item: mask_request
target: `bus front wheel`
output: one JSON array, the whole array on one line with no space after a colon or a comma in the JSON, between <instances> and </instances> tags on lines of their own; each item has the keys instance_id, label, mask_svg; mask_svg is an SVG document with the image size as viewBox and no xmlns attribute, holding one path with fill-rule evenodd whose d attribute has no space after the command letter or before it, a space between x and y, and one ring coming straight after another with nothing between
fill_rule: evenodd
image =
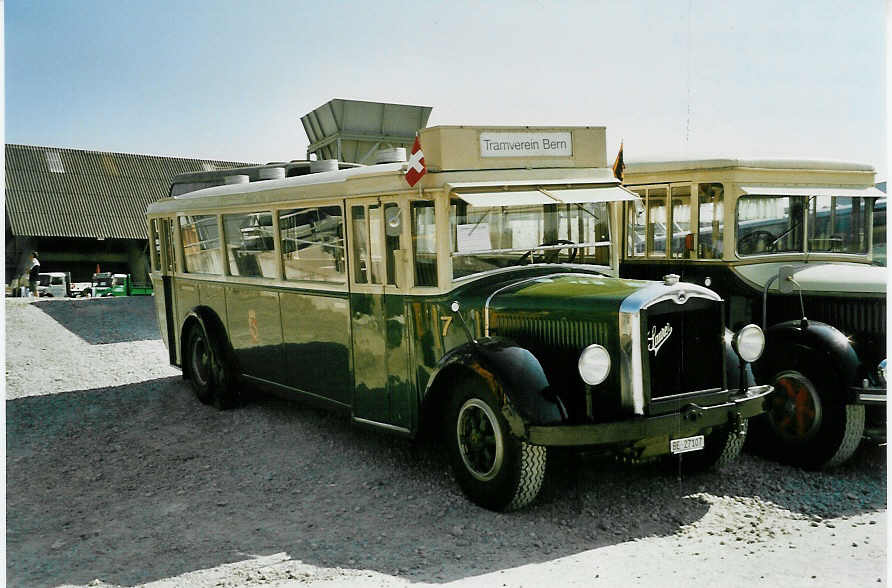
<instances>
[{"instance_id":1,"label":"bus front wheel","mask_svg":"<svg viewBox=\"0 0 892 588\"><path fill-rule=\"evenodd\" d=\"M546 461L546 448L529 444L511 435L506 421L499 411L496 396L484 382L477 380L460 382L459 391L452 403L447 431L447 445L454 474L459 485L467 496L478 505L497 511L508 511L522 508L534 500L540 490L544 478Z\"/></svg>"}]
</instances>

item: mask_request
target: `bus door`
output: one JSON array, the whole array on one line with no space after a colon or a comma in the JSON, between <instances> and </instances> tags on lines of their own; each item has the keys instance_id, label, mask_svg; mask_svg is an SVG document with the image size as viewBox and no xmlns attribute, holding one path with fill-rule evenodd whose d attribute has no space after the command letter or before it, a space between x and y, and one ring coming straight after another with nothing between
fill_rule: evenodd
<instances>
[{"instance_id":1,"label":"bus door","mask_svg":"<svg viewBox=\"0 0 892 588\"><path fill-rule=\"evenodd\" d=\"M411 428L411 411L409 378L409 358L404 294L408 287L408 276L405 252L409 243L406 201L395 196L347 201L350 232L350 302L354 377L353 416L357 420L407 431Z\"/></svg>"},{"instance_id":2,"label":"bus door","mask_svg":"<svg viewBox=\"0 0 892 588\"><path fill-rule=\"evenodd\" d=\"M176 271L176 262L173 224L174 219L152 219L150 224L152 241L151 245L153 253L152 260L153 269L152 280L156 310L156 319L160 327L161 335L168 348L171 365L177 361L176 331L174 317L176 312L173 307L172 278Z\"/></svg>"}]
</instances>

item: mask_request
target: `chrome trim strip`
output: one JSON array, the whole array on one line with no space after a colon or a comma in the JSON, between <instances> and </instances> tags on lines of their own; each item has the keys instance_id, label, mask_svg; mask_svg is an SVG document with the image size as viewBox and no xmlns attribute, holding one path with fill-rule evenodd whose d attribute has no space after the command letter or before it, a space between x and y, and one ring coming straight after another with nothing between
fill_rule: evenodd
<instances>
[{"instance_id":1,"label":"chrome trim strip","mask_svg":"<svg viewBox=\"0 0 892 588\"><path fill-rule=\"evenodd\" d=\"M638 312L621 312L619 316L620 346L621 406L631 408L634 414L644 415L643 369L641 353L640 316Z\"/></svg>"},{"instance_id":2,"label":"chrome trim strip","mask_svg":"<svg viewBox=\"0 0 892 588\"><path fill-rule=\"evenodd\" d=\"M680 305L685 304L689 298L703 298L722 302L722 297L710 289L691 283L680 282L673 285L662 283L651 284L635 292L624 299L620 306L619 318L621 386L621 405L632 410L634 414L643 415L646 402L643 385L643 360L641 352L641 310L668 299Z\"/></svg>"},{"instance_id":3,"label":"chrome trim strip","mask_svg":"<svg viewBox=\"0 0 892 588\"><path fill-rule=\"evenodd\" d=\"M573 269L584 269L591 270L592 273L579 275L610 277L617 277L615 269L608 265L571 263L546 263L542 262L520 266L511 266L486 270L467 275L457 278L453 278L452 283L453 287L469 282L499 274L515 272L518 267L529 268L537 268L549 266L553 267L558 266Z\"/></svg>"},{"instance_id":4,"label":"chrome trim strip","mask_svg":"<svg viewBox=\"0 0 892 588\"><path fill-rule=\"evenodd\" d=\"M857 401L868 404L887 404L887 396L884 394L879 394L861 393L857 395Z\"/></svg>"},{"instance_id":5,"label":"chrome trim strip","mask_svg":"<svg viewBox=\"0 0 892 588\"><path fill-rule=\"evenodd\" d=\"M353 416L352 420L357 423L368 425L401 433L405 434L409 434L411 431L407 428L378 422L357 417Z\"/></svg>"}]
</instances>

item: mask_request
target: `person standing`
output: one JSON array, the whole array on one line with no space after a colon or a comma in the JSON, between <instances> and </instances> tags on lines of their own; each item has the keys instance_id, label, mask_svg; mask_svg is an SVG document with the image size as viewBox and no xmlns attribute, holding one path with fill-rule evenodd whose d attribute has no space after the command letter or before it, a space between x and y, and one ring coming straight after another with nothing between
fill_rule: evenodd
<instances>
[{"instance_id":1,"label":"person standing","mask_svg":"<svg viewBox=\"0 0 892 588\"><path fill-rule=\"evenodd\" d=\"M40 264L37 251L32 251L31 256L31 263L28 272L29 288L35 298L39 298L39 294L37 286L39 282Z\"/></svg>"}]
</instances>

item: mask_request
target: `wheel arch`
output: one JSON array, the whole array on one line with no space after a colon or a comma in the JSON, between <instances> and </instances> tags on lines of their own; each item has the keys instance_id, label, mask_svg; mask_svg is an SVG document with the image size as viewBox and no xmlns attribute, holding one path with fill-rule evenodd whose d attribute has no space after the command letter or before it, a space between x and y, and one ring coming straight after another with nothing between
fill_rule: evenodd
<instances>
[{"instance_id":1,"label":"wheel arch","mask_svg":"<svg viewBox=\"0 0 892 588\"><path fill-rule=\"evenodd\" d=\"M839 393L847 395L847 387L858 384L858 376L861 360L844 333L832 326L818 321L810 321L803 327L802 321L788 321L771 326L766 333L766 347L762 356L755 366L756 374L760 381L771 378L780 370L786 368L795 368L800 362L818 360L823 360L838 380L839 385L843 388Z\"/></svg>"},{"instance_id":2,"label":"wheel arch","mask_svg":"<svg viewBox=\"0 0 892 588\"><path fill-rule=\"evenodd\" d=\"M187 313L180 329L180 354L184 379L191 380L191 369L187 360L187 348L188 340L187 335L190 329L197 327L202 329L208 338L220 346L219 350L223 353L222 364L228 366L234 366L234 356L225 327L216 312L205 306L196 306ZM218 348L215 345L211 346L212 352L216 352Z\"/></svg>"},{"instance_id":3,"label":"wheel arch","mask_svg":"<svg viewBox=\"0 0 892 588\"><path fill-rule=\"evenodd\" d=\"M499 399L501 412L506 419L513 435L523 439L526 435L526 426L555 424L563 421L563 411L556 396L550 396L550 385L540 363L530 351L506 339L500 338L486 338L473 343L467 343L452 350L440 359L422 394L419 427L420 435L430 435L436 428L436 417L444 415L450 396L450 391L457 382L465 378L478 378L486 382Z\"/></svg>"}]
</instances>

